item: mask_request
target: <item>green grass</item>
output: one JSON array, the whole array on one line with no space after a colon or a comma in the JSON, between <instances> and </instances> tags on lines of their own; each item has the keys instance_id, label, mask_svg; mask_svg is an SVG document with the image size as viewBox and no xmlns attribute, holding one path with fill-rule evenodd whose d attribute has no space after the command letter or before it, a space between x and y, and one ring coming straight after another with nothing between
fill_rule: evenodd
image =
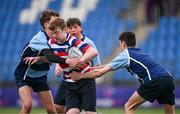
<instances>
[{"instance_id":1,"label":"green grass","mask_svg":"<svg viewBox=\"0 0 180 114\"><path fill-rule=\"evenodd\" d=\"M136 112L136 114L164 114L163 111L163 109L159 108L139 108ZM117 109L98 109L98 114L124 114L123 111L123 109L121 108ZM20 109L18 108L0 108L0 114L18 114ZM32 112L31 114L46 114L46 111L44 109L40 108L34 108L33 107ZM180 114L180 109L176 108L176 114Z\"/></svg>"}]
</instances>

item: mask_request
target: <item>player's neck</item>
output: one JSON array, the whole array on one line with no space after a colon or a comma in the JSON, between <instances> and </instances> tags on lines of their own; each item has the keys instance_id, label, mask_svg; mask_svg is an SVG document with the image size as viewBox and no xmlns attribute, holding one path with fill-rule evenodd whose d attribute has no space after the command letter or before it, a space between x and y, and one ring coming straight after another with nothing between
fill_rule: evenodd
<instances>
[{"instance_id":1,"label":"player's neck","mask_svg":"<svg viewBox=\"0 0 180 114\"><path fill-rule=\"evenodd\" d=\"M57 43L62 44L66 41L66 38L61 39L63 40L57 40L56 39Z\"/></svg>"},{"instance_id":2,"label":"player's neck","mask_svg":"<svg viewBox=\"0 0 180 114\"><path fill-rule=\"evenodd\" d=\"M81 34L80 34L76 37L78 37L78 39L82 40L84 36Z\"/></svg>"},{"instance_id":3,"label":"player's neck","mask_svg":"<svg viewBox=\"0 0 180 114\"><path fill-rule=\"evenodd\" d=\"M49 36L47 37L51 37L50 32L49 30L45 29L44 28L45 33Z\"/></svg>"}]
</instances>

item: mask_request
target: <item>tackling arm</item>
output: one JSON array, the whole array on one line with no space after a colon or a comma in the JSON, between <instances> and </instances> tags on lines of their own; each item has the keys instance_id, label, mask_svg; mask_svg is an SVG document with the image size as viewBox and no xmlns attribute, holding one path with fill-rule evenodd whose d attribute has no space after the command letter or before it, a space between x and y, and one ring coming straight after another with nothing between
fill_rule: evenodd
<instances>
[{"instance_id":1,"label":"tackling arm","mask_svg":"<svg viewBox=\"0 0 180 114\"><path fill-rule=\"evenodd\" d=\"M42 52L45 57L46 57L49 62L54 63L58 63L63 64L67 61L66 60L65 58L61 58L61 57L55 55L54 52L49 49L43 49Z\"/></svg>"},{"instance_id":2,"label":"tackling arm","mask_svg":"<svg viewBox=\"0 0 180 114\"><path fill-rule=\"evenodd\" d=\"M63 58L55 55L54 52L53 52L49 49L44 49L43 48L42 53L44 56L30 57L26 57L24 60L26 64L30 65L35 63L39 61L54 63L65 64L65 63L72 67L77 69L81 69L81 68L84 64L76 59L77 58L69 59Z\"/></svg>"},{"instance_id":3,"label":"tackling arm","mask_svg":"<svg viewBox=\"0 0 180 114\"><path fill-rule=\"evenodd\" d=\"M75 81L82 79L92 78L96 78L100 77L108 72L112 70L113 69L109 66L107 65L105 66L97 69L93 69L92 71L85 73L74 72L71 74L70 75L71 78Z\"/></svg>"}]
</instances>

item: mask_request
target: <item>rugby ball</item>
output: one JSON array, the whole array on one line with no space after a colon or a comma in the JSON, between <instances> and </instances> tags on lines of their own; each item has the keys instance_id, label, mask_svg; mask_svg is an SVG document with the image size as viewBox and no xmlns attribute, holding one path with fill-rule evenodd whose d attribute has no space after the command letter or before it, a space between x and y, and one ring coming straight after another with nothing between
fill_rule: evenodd
<instances>
[{"instance_id":1,"label":"rugby ball","mask_svg":"<svg viewBox=\"0 0 180 114\"><path fill-rule=\"evenodd\" d=\"M80 50L76 47L71 47L69 50L68 55L69 53L69 58L71 59L72 58L76 58L80 59L83 55L84 54L80 51L82 50ZM90 71L91 67L90 68L91 64L92 63L88 62L81 68L83 69L79 70L82 74L83 73Z\"/></svg>"},{"instance_id":2,"label":"rugby ball","mask_svg":"<svg viewBox=\"0 0 180 114\"><path fill-rule=\"evenodd\" d=\"M69 49L68 56L69 54L69 58L76 58L80 59L83 55L84 54L80 51L82 50L80 50L76 47L72 47Z\"/></svg>"}]
</instances>

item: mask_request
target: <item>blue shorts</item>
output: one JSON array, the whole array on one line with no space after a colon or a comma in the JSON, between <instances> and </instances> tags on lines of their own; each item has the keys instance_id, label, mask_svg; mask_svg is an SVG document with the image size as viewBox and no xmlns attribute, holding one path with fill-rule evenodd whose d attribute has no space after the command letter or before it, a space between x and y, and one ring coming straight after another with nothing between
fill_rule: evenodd
<instances>
[{"instance_id":1,"label":"blue shorts","mask_svg":"<svg viewBox=\"0 0 180 114\"><path fill-rule=\"evenodd\" d=\"M173 78L169 76L170 77L159 77L158 79L147 82L149 83L143 84L138 89L137 91L139 95L145 99L150 102L154 102L152 101L157 100L159 104L166 104L173 105L175 104L174 93L173 94L174 89Z\"/></svg>"}]
</instances>

